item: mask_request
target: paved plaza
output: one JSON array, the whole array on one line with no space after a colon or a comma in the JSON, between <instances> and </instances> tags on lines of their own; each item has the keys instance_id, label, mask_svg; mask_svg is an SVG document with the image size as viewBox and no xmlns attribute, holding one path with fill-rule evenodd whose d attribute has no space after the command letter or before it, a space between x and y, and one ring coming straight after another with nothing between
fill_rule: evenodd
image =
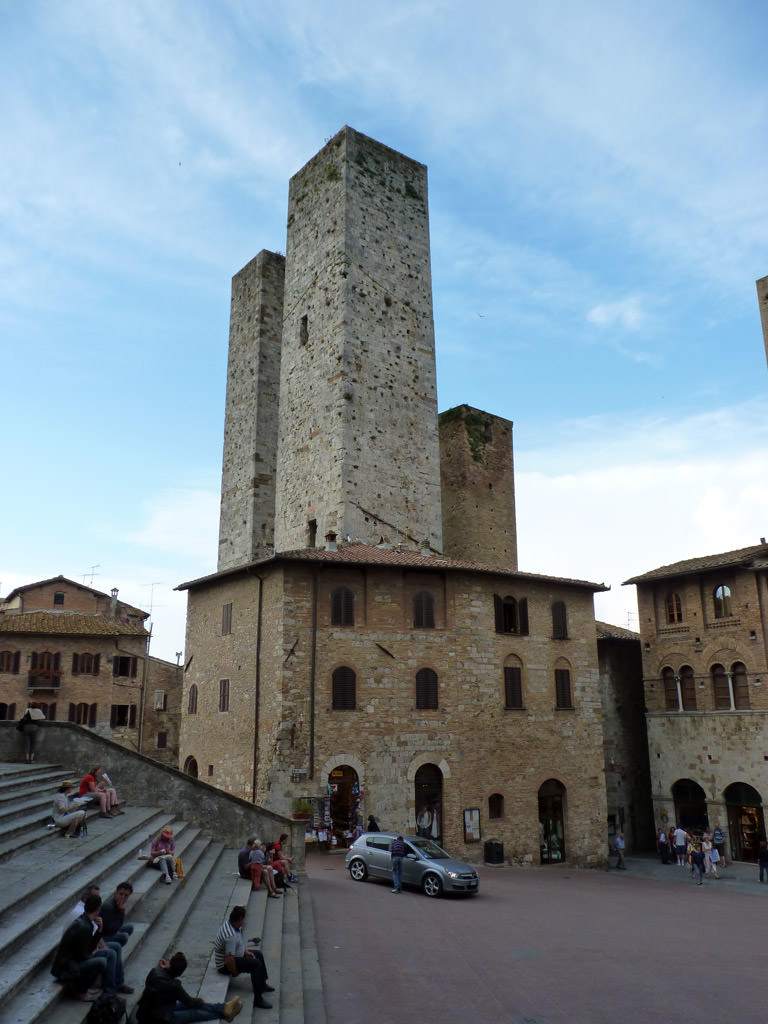
<instances>
[{"instance_id":1,"label":"paved plaza","mask_svg":"<svg viewBox=\"0 0 768 1024\"><path fill-rule=\"evenodd\" d=\"M341 854L313 854L308 862L328 1020L334 1024L390 1024L421 1021L425 1024L548 1024L715 1021L719 1024L764 1024L768 1019L765 976L768 885L758 885L756 866L741 864L727 866L720 881L707 879L699 888L687 868L660 864L654 857L627 857L627 871L583 871L565 865L532 868L480 867L481 893L475 898L430 900L415 890L394 896L385 882L355 883L348 878Z\"/></svg>"}]
</instances>

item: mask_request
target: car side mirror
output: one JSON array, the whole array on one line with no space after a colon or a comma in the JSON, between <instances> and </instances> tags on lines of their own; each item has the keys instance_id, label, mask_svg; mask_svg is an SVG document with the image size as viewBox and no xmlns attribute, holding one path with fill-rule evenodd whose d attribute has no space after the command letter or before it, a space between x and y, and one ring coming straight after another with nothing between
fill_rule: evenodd
<instances>
[{"instance_id":1,"label":"car side mirror","mask_svg":"<svg viewBox=\"0 0 768 1024\"><path fill-rule=\"evenodd\" d=\"M418 859L418 855L416 853L412 852L408 852L406 855L406 859L411 859L416 860Z\"/></svg>"}]
</instances>

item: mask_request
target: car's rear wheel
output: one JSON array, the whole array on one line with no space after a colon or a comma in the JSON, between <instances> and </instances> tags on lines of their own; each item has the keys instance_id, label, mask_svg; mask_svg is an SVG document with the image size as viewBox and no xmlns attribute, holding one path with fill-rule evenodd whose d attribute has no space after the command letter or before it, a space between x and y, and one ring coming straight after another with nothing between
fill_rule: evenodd
<instances>
[{"instance_id":1,"label":"car's rear wheel","mask_svg":"<svg viewBox=\"0 0 768 1024\"><path fill-rule=\"evenodd\" d=\"M439 897L442 892L442 884L440 878L432 872L428 872L422 879L422 889L425 894L430 897Z\"/></svg>"},{"instance_id":2,"label":"car's rear wheel","mask_svg":"<svg viewBox=\"0 0 768 1024\"><path fill-rule=\"evenodd\" d=\"M354 858L349 865L349 871L352 879L358 881L365 881L368 875L367 867L361 858Z\"/></svg>"}]
</instances>

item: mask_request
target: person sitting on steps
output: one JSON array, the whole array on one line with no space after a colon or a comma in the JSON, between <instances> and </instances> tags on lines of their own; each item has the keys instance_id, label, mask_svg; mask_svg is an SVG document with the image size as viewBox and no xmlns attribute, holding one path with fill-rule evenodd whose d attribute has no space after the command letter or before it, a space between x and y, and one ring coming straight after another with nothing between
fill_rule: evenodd
<instances>
[{"instance_id":1,"label":"person sitting on steps","mask_svg":"<svg viewBox=\"0 0 768 1024\"><path fill-rule=\"evenodd\" d=\"M152 841L148 865L162 871L164 883L171 884L175 877L175 845L173 829L167 825Z\"/></svg>"},{"instance_id":2,"label":"person sitting on steps","mask_svg":"<svg viewBox=\"0 0 768 1024\"><path fill-rule=\"evenodd\" d=\"M188 965L184 952L178 951L168 961L161 959L158 965L150 971L146 979L145 987L138 1004L136 1018L138 1024L189 1024L193 1022L221 1019L231 1021L242 1011L243 1003L236 997L225 1003L210 1004L186 992L179 979Z\"/></svg>"},{"instance_id":3,"label":"person sitting on steps","mask_svg":"<svg viewBox=\"0 0 768 1024\"><path fill-rule=\"evenodd\" d=\"M71 801L70 795L74 787L74 781L67 780L62 782L54 800L52 813L55 825L60 828L65 830L63 835L68 838L74 838L85 819L85 813L78 804Z\"/></svg>"}]
</instances>

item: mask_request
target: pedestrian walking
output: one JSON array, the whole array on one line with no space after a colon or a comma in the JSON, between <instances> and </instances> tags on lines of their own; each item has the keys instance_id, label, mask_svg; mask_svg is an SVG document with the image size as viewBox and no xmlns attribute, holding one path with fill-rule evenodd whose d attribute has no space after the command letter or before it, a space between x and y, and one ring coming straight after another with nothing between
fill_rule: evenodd
<instances>
[{"instance_id":1,"label":"pedestrian walking","mask_svg":"<svg viewBox=\"0 0 768 1024\"><path fill-rule=\"evenodd\" d=\"M617 870L626 870L624 859L625 844L624 833L620 831L615 840L615 850L617 857L617 861L616 866Z\"/></svg>"},{"instance_id":2,"label":"pedestrian walking","mask_svg":"<svg viewBox=\"0 0 768 1024\"><path fill-rule=\"evenodd\" d=\"M720 827L719 822L716 822L713 832L713 844L719 855L719 863L722 867L726 867L725 842L725 833Z\"/></svg>"},{"instance_id":3,"label":"pedestrian walking","mask_svg":"<svg viewBox=\"0 0 768 1024\"><path fill-rule=\"evenodd\" d=\"M407 851L402 835L399 835L391 842L390 849L393 883L392 893L400 893L402 890L402 864Z\"/></svg>"},{"instance_id":4,"label":"pedestrian walking","mask_svg":"<svg viewBox=\"0 0 768 1024\"><path fill-rule=\"evenodd\" d=\"M705 856L699 842L691 854L691 858L692 874L695 870L697 877L696 885L702 885L705 868Z\"/></svg>"}]
</instances>

